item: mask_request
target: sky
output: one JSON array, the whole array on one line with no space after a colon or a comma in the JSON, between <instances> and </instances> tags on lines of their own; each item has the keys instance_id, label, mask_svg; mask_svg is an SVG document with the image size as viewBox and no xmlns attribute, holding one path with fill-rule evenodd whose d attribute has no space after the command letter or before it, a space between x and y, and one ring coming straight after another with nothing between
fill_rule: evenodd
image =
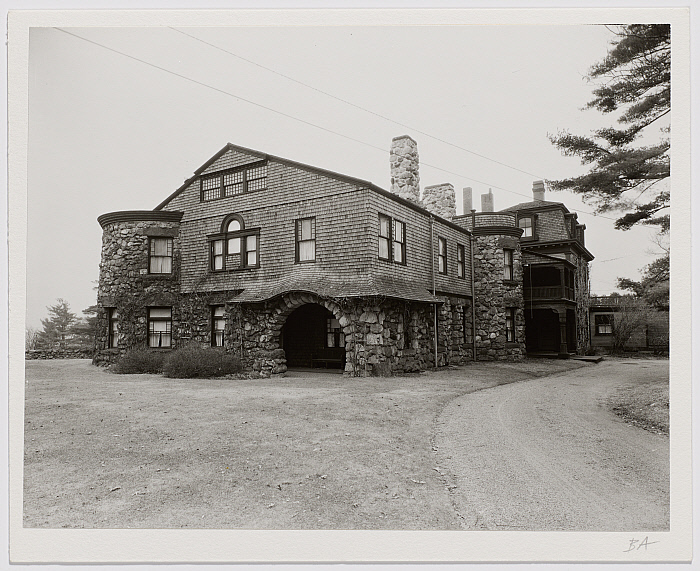
<instances>
[{"instance_id":1,"label":"sky","mask_svg":"<svg viewBox=\"0 0 700 571\"><path fill-rule=\"evenodd\" d=\"M76 314L95 303L101 244L100 214L122 210L153 209L228 142L355 177L389 188L389 148L392 137L408 134L418 142L421 187L450 181L458 191L458 214L461 210L461 188L472 187L475 207L480 210L479 195L493 189L496 211L530 199L533 180L566 178L587 172L576 157L563 157L547 137L563 130L584 135L615 120L594 110L582 111L596 86L585 79L590 66L604 57L614 35L603 26L553 25L500 26L164 27L34 28L30 30L28 151L27 326L38 328L49 307L62 297ZM586 226L586 246L595 257L591 265L591 293L602 295L615 291L616 277L639 278L639 270L654 258L653 230L643 227L624 232L614 229L615 212L594 217L593 208L571 193L548 192L545 199L563 202Z\"/></svg>"}]
</instances>

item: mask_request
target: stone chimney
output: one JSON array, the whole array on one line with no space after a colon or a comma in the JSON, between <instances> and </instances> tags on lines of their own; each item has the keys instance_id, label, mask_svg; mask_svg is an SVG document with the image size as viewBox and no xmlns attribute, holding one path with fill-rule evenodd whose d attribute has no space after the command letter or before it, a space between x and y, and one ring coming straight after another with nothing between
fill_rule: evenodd
<instances>
[{"instance_id":1,"label":"stone chimney","mask_svg":"<svg viewBox=\"0 0 700 571\"><path fill-rule=\"evenodd\" d=\"M494 199L493 194L490 188L488 194L481 194L481 212L494 212Z\"/></svg>"},{"instance_id":2,"label":"stone chimney","mask_svg":"<svg viewBox=\"0 0 700 571\"><path fill-rule=\"evenodd\" d=\"M463 204L463 215L469 214L472 208L472 187L463 188L462 200Z\"/></svg>"},{"instance_id":3,"label":"stone chimney","mask_svg":"<svg viewBox=\"0 0 700 571\"><path fill-rule=\"evenodd\" d=\"M533 181L533 186L532 190L533 194L533 199L536 201L545 201L545 188L543 180Z\"/></svg>"},{"instance_id":4,"label":"stone chimney","mask_svg":"<svg viewBox=\"0 0 700 571\"><path fill-rule=\"evenodd\" d=\"M425 187L423 194L423 206L432 213L449 220L456 215L456 209L455 190L452 184L448 183Z\"/></svg>"},{"instance_id":5,"label":"stone chimney","mask_svg":"<svg viewBox=\"0 0 700 571\"><path fill-rule=\"evenodd\" d=\"M393 138L390 151L391 187L392 192L401 197L417 204L420 204L419 167L419 161L417 149L417 143L410 137L406 135Z\"/></svg>"}]
</instances>

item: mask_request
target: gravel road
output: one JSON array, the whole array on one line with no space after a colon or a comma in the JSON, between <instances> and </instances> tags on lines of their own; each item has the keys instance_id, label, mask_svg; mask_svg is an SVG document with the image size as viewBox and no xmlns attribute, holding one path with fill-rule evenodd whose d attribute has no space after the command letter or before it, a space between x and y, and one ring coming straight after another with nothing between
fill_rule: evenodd
<instances>
[{"instance_id":1,"label":"gravel road","mask_svg":"<svg viewBox=\"0 0 700 571\"><path fill-rule=\"evenodd\" d=\"M438 451L439 469L448 483L453 504L467 530L523 530L660 531L669 529L669 438L624 423L604 406L606 399L617 389L651 375L668 377L668 361L623 360L602 363L556 376L499 386L462 396L451 402L437 419L437 434L434 441Z\"/></svg>"}]
</instances>

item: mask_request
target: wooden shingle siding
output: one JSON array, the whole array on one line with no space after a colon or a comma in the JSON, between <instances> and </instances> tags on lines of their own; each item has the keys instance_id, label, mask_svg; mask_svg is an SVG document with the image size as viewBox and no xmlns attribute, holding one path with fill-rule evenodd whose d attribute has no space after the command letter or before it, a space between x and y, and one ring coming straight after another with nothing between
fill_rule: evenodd
<instances>
[{"instance_id":1,"label":"wooden shingle siding","mask_svg":"<svg viewBox=\"0 0 700 571\"><path fill-rule=\"evenodd\" d=\"M316 172L281 163L271 159L268 164L267 189L205 202L200 201L199 179L195 180L167 205L167 209L184 211L181 226L182 260L182 293L252 288L258 283L285 277L304 277L310 280L335 279L365 275L384 276L432 290L429 216L370 189ZM223 217L233 213L242 215L246 228L260 228L259 243L259 268L217 273L209 271L209 250L207 235L219 233ZM448 275L436 275L436 290L462 296L471 295L470 284L471 275L469 235L436 220L434 252L437 273L437 235L446 238L448 249ZM407 265L386 262L378 258L378 216L380 212L406 223ZM316 217L316 263L295 264L295 246L294 223L297 218ZM230 150L204 172L213 172L214 167L226 168L249 161L260 161L259 157ZM465 247L465 279L457 278L457 243Z\"/></svg>"},{"instance_id":2,"label":"wooden shingle siding","mask_svg":"<svg viewBox=\"0 0 700 571\"><path fill-rule=\"evenodd\" d=\"M200 174L205 175L219 171L237 167L260 161L261 157L240 152L229 150L220 157ZM173 209L170 206L169 209Z\"/></svg>"},{"instance_id":3,"label":"wooden shingle siding","mask_svg":"<svg viewBox=\"0 0 700 571\"><path fill-rule=\"evenodd\" d=\"M311 281L332 278L342 280L343 276L366 274L372 262L368 245L367 190L361 190L349 183L271 161L268 167L268 189L203 203L199 201L198 182L192 185L172 201L168 208L182 208L185 212L181 226L181 237L183 246L182 293L250 288L265 281L285 277L303 277ZM259 268L215 273L209 272L209 249L207 236L219 232L223 218L232 212L241 215L247 228L260 228L259 243ZM295 219L316 217L316 263L295 264Z\"/></svg>"},{"instance_id":4,"label":"wooden shingle siding","mask_svg":"<svg viewBox=\"0 0 700 571\"><path fill-rule=\"evenodd\" d=\"M557 209L537 212L536 233L538 241L543 242L561 240L565 240L570 238L563 211Z\"/></svg>"},{"instance_id":5,"label":"wooden shingle siding","mask_svg":"<svg viewBox=\"0 0 700 571\"><path fill-rule=\"evenodd\" d=\"M432 291L430 248L430 229L429 216L394 201L377 193L371 192L369 196L369 222L371 230L369 236L372 242L370 249L374 256L372 272L376 275L383 275L403 279L420 284L427 289ZM470 244L469 235L443 223L436 218L434 224L433 251L437 291L462 296L471 295L471 285ZM378 258L379 224L379 213L406 223L406 265L388 262ZM438 275L437 240L438 235L447 240L447 275ZM465 279L457 278L457 242L465 247Z\"/></svg>"}]
</instances>

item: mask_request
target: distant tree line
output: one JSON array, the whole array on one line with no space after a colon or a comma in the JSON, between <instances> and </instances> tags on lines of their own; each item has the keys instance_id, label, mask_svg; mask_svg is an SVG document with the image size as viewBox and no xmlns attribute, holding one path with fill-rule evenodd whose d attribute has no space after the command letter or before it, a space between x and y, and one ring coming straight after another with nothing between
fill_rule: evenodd
<instances>
[{"instance_id":1,"label":"distant tree line","mask_svg":"<svg viewBox=\"0 0 700 571\"><path fill-rule=\"evenodd\" d=\"M30 327L25 329L25 350L31 350L35 349L52 350L81 349L93 349L96 328L97 310L96 304L81 311L83 315L79 317L71 311L67 302L59 297L55 304L47 307L48 316L41 320L42 328L40 329Z\"/></svg>"}]
</instances>

